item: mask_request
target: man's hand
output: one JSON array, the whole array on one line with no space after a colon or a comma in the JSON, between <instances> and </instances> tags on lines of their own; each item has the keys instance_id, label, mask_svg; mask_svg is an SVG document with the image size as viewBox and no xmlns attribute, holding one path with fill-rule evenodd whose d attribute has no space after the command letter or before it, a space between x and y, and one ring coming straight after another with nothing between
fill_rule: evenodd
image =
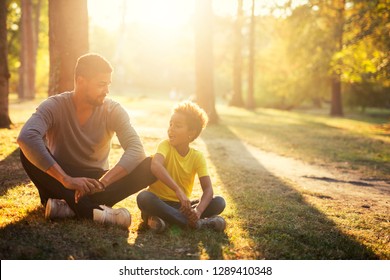
<instances>
[{"instance_id":1,"label":"man's hand","mask_svg":"<svg viewBox=\"0 0 390 280\"><path fill-rule=\"evenodd\" d=\"M76 190L75 193L75 203L78 203L81 198L86 195L90 195L95 193L98 192L105 190L103 189L98 189L100 190L95 190L88 193L84 193Z\"/></svg>"},{"instance_id":2,"label":"man's hand","mask_svg":"<svg viewBox=\"0 0 390 280\"><path fill-rule=\"evenodd\" d=\"M69 189L78 191L86 193L89 193L95 190L100 190L104 188L101 183L97 180L92 178L82 177L72 177L68 176L64 181L63 183L64 187Z\"/></svg>"},{"instance_id":3,"label":"man's hand","mask_svg":"<svg viewBox=\"0 0 390 280\"><path fill-rule=\"evenodd\" d=\"M64 182L64 186L69 189L75 190L75 202L78 203L78 202L82 196L105 190L104 189L104 185L102 183L95 179L83 177L68 177Z\"/></svg>"},{"instance_id":4,"label":"man's hand","mask_svg":"<svg viewBox=\"0 0 390 280\"><path fill-rule=\"evenodd\" d=\"M65 188L75 191L75 202L77 203L81 197L87 194L90 194L95 192L104 190L104 185L96 179L84 177L72 177L67 174L61 167L58 163L55 163L45 171L48 174L57 180L62 183Z\"/></svg>"}]
</instances>

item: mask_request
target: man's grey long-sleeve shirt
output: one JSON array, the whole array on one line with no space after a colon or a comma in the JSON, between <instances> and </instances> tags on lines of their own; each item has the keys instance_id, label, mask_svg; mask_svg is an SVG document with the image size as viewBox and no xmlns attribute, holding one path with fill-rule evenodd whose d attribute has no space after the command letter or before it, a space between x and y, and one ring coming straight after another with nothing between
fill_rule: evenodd
<instances>
[{"instance_id":1,"label":"man's grey long-sleeve shirt","mask_svg":"<svg viewBox=\"0 0 390 280\"><path fill-rule=\"evenodd\" d=\"M39 105L36 111L25 124L19 135L18 140L21 149L25 155L35 166L44 171L48 170L56 161L61 167L72 170L101 171L110 169L108 159L113 135L116 134L124 152L118 163L130 173L145 157L143 146L138 135L130 123L129 117L126 111L119 103L107 98L102 106L95 107L93 113L84 125L80 125L76 116L76 110L72 98L72 92L67 92L50 97Z\"/></svg>"}]
</instances>

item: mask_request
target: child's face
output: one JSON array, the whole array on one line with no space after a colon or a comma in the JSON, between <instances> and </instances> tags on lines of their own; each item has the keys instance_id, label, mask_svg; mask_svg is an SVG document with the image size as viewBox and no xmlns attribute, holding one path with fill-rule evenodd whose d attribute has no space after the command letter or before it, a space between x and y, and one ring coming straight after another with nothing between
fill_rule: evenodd
<instances>
[{"instance_id":1,"label":"child's face","mask_svg":"<svg viewBox=\"0 0 390 280\"><path fill-rule=\"evenodd\" d=\"M186 117L184 114L180 113L174 113L171 117L168 132L169 141L172 146L176 147L184 145L188 145L192 140L194 132L190 130L187 124Z\"/></svg>"}]
</instances>

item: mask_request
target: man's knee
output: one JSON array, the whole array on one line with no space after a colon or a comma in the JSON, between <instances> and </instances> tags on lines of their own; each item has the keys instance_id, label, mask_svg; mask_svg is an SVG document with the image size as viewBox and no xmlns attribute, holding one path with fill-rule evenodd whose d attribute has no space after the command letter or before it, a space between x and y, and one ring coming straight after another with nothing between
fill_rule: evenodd
<instances>
[{"instance_id":1,"label":"man's knee","mask_svg":"<svg viewBox=\"0 0 390 280\"><path fill-rule=\"evenodd\" d=\"M139 184L147 186L155 182L157 179L151 171L151 162L152 158L151 157L147 157L128 175L130 179L134 182L138 182L136 183Z\"/></svg>"},{"instance_id":2,"label":"man's knee","mask_svg":"<svg viewBox=\"0 0 390 280\"><path fill-rule=\"evenodd\" d=\"M151 164L152 158L153 157L147 157L142 161L140 162L136 168L137 169L139 169L145 171L150 171Z\"/></svg>"},{"instance_id":3,"label":"man's knee","mask_svg":"<svg viewBox=\"0 0 390 280\"><path fill-rule=\"evenodd\" d=\"M25 168L25 164L28 163L29 163L26 157L21 149L19 149L19 157L22 164L23 168Z\"/></svg>"}]
</instances>

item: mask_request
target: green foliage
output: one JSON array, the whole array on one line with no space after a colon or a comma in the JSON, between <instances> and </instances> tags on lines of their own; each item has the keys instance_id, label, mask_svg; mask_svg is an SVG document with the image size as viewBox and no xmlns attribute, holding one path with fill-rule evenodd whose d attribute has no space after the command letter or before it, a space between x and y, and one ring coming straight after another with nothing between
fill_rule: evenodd
<instances>
[{"instance_id":1,"label":"green foliage","mask_svg":"<svg viewBox=\"0 0 390 280\"><path fill-rule=\"evenodd\" d=\"M387 0L369 1L346 1L343 23L337 23L337 13L342 7L336 1L332 2L317 0L313 0L297 7L290 7L291 12L287 17L278 18L262 16L258 18L257 35L257 79L256 84L258 105L288 109L309 104L321 106L322 102L331 99L329 81L333 73L340 74L345 92L348 96L345 100L350 104L354 103L363 106L388 107L389 103L383 101L383 94L377 92L384 92L388 89L390 81L389 69L390 65L388 57L390 49L389 40L389 27L390 4ZM340 25L342 29L342 46L338 45L335 35Z\"/></svg>"},{"instance_id":2,"label":"green foliage","mask_svg":"<svg viewBox=\"0 0 390 280\"><path fill-rule=\"evenodd\" d=\"M363 80L356 83L349 83L345 89L346 94L345 99L347 105L353 108L359 107L363 112L367 107L382 108L390 108L390 98L389 91L390 93L390 88L374 82L367 80Z\"/></svg>"},{"instance_id":3,"label":"green foliage","mask_svg":"<svg viewBox=\"0 0 390 280\"><path fill-rule=\"evenodd\" d=\"M345 25L345 43L342 51L335 54L342 63L338 66L343 74L343 81L347 83L359 83L368 80L376 84L388 86L390 77L389 72L390 65L388 60L388 56L390 49L390 41L385 34L390 32L390 27L387 23L390 15L390 3L387 1L370 1L368 4L367 1L353 1L350 8L347 11L347 17Z\"/></svg>"}]
</instances>

